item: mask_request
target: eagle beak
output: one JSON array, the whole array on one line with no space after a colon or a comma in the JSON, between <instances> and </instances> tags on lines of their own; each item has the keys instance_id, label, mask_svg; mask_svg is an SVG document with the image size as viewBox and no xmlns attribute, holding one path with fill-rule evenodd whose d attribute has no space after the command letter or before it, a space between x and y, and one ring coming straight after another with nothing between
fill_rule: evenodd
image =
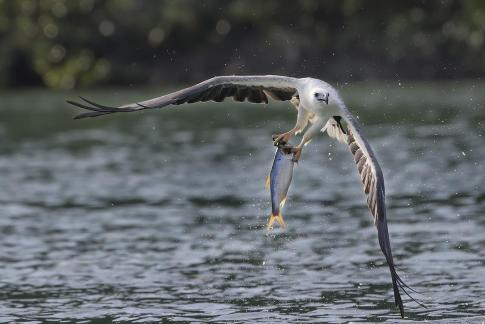
<instances>
[{"instance_id":1,"label":"eagle beak","mask_svg":"<svg viewBox=\"0 0 485 324\"><path fill-rule=\"evenodd\" d=\"M316 99L320 102L325 102L328 106L329 98L329 93L326 93L326 95L319 94L317 98Z\"/></svg>"}]
</instances>

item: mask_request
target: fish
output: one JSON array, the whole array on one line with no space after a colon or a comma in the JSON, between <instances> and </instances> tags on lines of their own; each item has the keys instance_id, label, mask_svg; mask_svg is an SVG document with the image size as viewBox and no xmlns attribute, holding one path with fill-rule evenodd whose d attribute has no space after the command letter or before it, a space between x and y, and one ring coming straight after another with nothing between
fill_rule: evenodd
<instances>
[{"instance_id":1,"label":"fish","mask_svg":"<svg viewBox=\"0 0 485 324\"><path fill-rule=\"evenodd\" d=\"M283 219L282 210L287 199L287 194L292 180L294 165L295 164L292 147L287 146L285 142L278 144L271 170L266 180L266 185L270 190L272 210L267 226L268 231L272 230L275 220L283 230L286 228L286 224Z\"/></svg>"}]
</instances>

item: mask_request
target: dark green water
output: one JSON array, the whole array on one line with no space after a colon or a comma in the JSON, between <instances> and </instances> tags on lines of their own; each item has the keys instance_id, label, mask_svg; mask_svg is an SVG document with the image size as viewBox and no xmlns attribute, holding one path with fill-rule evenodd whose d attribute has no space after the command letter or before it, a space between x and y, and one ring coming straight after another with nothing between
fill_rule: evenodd
<instances>
[{"instance_id":1,"label":"dark green water","mask_svg":"<svg viewBox=\"0 0 485 324\"><path fill-rule=\"evenodd\" d=\"M270 209L269 195L263 184L273 156L271 134L289 129L294 124L295 110L285 105L264 107L248 104L205 104L87 120L73 121L76 110L63 102L75 95L35 91L0 92L0 322L118 321L151 322L163 320L177 322L396 322L401 321L393 304L389 273L378 245L376 235L354 165L347 148L323 136L308 145L296 170L285 213L288 232L265 235L265 226ZM485 84L471 82L432 84L391 84L344 86L342 93L349 107L359 117L379 159L385 175L391 243L401 277L422 295L414 294L428 309L409 301L404 304L408 320L453 323L482 323L485 319ZM137 100L159 94L157 90L108 89L78 93L110 105Z\"/></svg>"}]
</instances>

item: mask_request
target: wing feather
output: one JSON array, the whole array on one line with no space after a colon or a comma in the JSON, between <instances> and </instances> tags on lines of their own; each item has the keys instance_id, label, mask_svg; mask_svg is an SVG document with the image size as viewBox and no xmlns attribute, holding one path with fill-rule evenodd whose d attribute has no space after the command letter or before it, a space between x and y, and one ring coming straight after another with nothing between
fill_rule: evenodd
<instances>
[{"instance_id":1,"label":"wing feather","mask_svg":"<svg viewBox=\"0 0 485 324\"><path fill-rule=\"evenodd\" d=\"M99 116L119 112L131 112L140 110L161 108L170 105L178 105L187 103L204 102L209 101L222 102L226 98L231 97L236 101L242 102L247 101L253 103L268 103L268 96L275 100L285 101L290 100L298 91L298 79L288 77L267 75L269 76L225 76L215 77L190 87L165 95L137 103L128 104L117 107L104 106L82 98L87 104L69 100L67 102L78 107L92 111L75 116L76 119Z\"/></svg>"},{"instance_id":2,"label":"wing feather","mask_svg":"<svg viewBox=\"0 0 485 324\"><path fill-rule=\"evenodd\" d=\"M400 293L399 288L415 302L424 307L426 307L414 299L406 290L406 288L412 290L401 279L396 272L392 255L387 223L385 201L385 192L384 179L382 171L369 143L364 137L361 131L358 123L347 110L345 118L348 124L347 137L347 144L356 164L363 187L364 192L367 196L367 203L370 211L373 217L373 221L377 229L380 248L385 257L391 273L395 302L400 311L402 317L404 317L404 308Z\"/></svg>"},{"instance_id":3,"label":"wing feather","mask_svg":"<svg viewBox=\"0 0 485 324\"><path fill-rule=\"evenodd\" d=\"M233 98L234 98L235 101L242 102L246 99L248 92L248 88L246 87L237 87L236 93Z\"/></svg>"}]
</instances>

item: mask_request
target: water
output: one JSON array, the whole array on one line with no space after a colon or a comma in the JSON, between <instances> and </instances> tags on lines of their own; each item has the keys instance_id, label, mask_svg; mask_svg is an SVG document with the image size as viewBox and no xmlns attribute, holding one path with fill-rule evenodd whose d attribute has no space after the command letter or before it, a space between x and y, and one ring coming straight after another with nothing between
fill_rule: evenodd
<instances>
[{"instance_id":1,"label":"water","mask_svg":"<svg viewBox=\"0 0 485 324\"><path fill-rule=\"evenodd\" d=\"M287 106L228 105L205 104L182 108L77 121L70 120L76 111L62 101L74 95L34 91L4 92L0 95L0 322L95 321L99 323L115 321L150 322L156 321L279 322L400 322L393 300L389 271L384 262L352 159L346 147L322 136L306 148L296 170L285 213L288 231L265 235L265 224L270 211L269 195L263 184L274 154L270 135L293 127L295 111ZM422 295L414 294L428 309L406 301L405 308L408 319L455 323L485 321L485 185L485 97L482 84L469 82L439 84L343 86L343 96L359 118L381 162L386 179L389 223L393 252L402 278ZM80 93L106 103L120 103L159 94L156 90L107 89Z\"/></svg>"}]
</instances>

